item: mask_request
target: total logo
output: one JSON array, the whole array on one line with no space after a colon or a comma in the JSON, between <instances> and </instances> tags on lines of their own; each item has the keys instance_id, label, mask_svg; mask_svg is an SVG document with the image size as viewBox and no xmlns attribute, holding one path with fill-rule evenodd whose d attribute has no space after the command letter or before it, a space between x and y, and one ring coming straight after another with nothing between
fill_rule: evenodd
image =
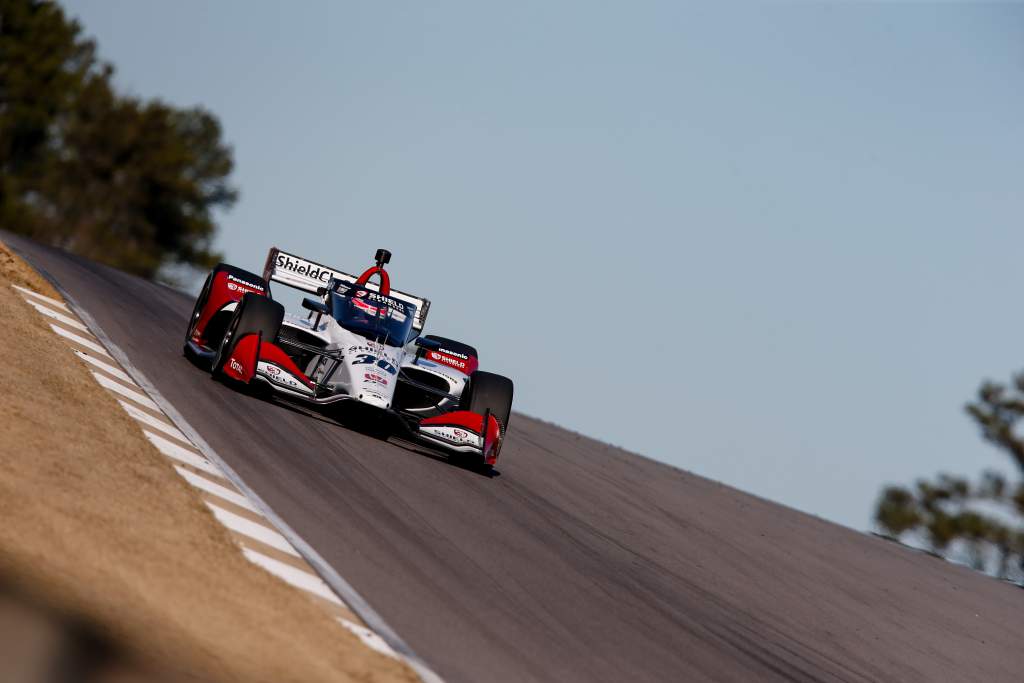
<instances>
[{"instance_id":1,"label":"total logo","mask_svg":"<svg viewBox=\"0 0 1024 683\"><path fill-rule=\"evenodd\" d=\"M244 375L244 369L241 363L239 363L233 356L230 360L230 368L236 372Z\"/></svg>"}]
</instances>

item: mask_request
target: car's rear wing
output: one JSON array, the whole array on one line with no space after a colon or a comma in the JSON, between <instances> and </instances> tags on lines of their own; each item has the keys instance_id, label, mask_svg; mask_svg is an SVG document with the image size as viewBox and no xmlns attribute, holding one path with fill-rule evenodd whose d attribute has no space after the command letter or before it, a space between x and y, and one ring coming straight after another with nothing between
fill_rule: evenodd
<instances>
[{"instance_id":1,"label":"car's rear wing","mask_svg":"<svg viewBox=\"0 0 1024 683\"><path fill-rule=\"evenodd\" d=\"M273 246L269 251L262 277L269 282L278 282L297 289L314 293L320 288L326 287L331 278L354 284L358 277L283 251ZM413 321L413 329L419 332L423 329L430 305L430 301L392 288L390 292L390 297L416 305L416 314ZM380 290L376 284L366 283L366 287L372 290Z\"/></svg>"}]
</instances>

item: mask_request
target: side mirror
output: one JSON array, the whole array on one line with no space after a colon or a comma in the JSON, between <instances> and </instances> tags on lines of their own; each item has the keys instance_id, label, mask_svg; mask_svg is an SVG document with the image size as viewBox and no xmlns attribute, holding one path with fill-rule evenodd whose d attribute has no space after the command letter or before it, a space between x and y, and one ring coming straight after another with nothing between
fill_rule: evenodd
<instances>
[{"instance_id":1,"label":"side mirror","mask_svg":"<svg viewBox=\"0 0 1024 683\"><path fill-rule=\"evenodd\" d=\"M327 305L321 301L307 297L302 300L302 307L319 314L327 314L329 310Z\"/></svg>"}]
</instances>

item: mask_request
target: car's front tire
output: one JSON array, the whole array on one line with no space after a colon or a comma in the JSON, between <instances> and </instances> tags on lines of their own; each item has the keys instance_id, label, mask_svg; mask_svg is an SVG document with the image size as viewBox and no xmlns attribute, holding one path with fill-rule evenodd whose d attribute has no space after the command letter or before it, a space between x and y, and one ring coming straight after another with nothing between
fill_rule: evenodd
<instances>
[{"instance_id":1,"label":"car's front tire","mask_svg":"<svg viewBox=\"0 0 1024 683\"><path fill-rule=\"evenodd\" d=\"M509 378L493 373L482 371L474 371L470 376L468 383L462 394L460 407L482 415L489 411L497 420L503 438L509 422L513 397L513 382Z\"/></svg>"},{"instance_id":2,"label":"car's front tire","mask_svg":"<svg viewBox=\"0 0 1024 683\"><path fill-rule=\"evenodd\" d=\"M191 358L192 354L191 348L189 344L195 331L199 320L208 299L213 279L216 271L212 271L207 277L196 301L186 331L183 347L183 354L187 357Z\"/></svg>"},{"instance_id":3,"label":"car's front tire","mask_svg":"<svg viewBox=\"0 0 1024 683\"><path fill-rule=\"evenodd\" d=\"M222 375L222 367L230 356L239 340L248 334L262 334L262 340L268 342L276 342L284 314L283 305L264 296L248 293L240 300L226 328L211 368L211 374L215 377Z\"/></svg>"}]
</instances>

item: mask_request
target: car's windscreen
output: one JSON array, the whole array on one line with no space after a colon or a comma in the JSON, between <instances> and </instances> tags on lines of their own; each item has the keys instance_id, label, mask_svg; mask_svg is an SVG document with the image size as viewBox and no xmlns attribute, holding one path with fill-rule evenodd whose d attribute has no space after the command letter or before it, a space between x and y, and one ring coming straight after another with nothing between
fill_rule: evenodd
<instances>
[{"instance_id":1,"label":"car's windscreen","mask_svg":"<svg viewBox=\"0 0 1024 683\"><path fill-rule=\"evenodd\" d=\"M345 294L331 291L331 307L334 318L343 328L372 340L378 341L392 346L402 346L409 341L416 308L413 304L382 296L372 291L360 289L351 289Z\"/></svg>"}]
</instances>

